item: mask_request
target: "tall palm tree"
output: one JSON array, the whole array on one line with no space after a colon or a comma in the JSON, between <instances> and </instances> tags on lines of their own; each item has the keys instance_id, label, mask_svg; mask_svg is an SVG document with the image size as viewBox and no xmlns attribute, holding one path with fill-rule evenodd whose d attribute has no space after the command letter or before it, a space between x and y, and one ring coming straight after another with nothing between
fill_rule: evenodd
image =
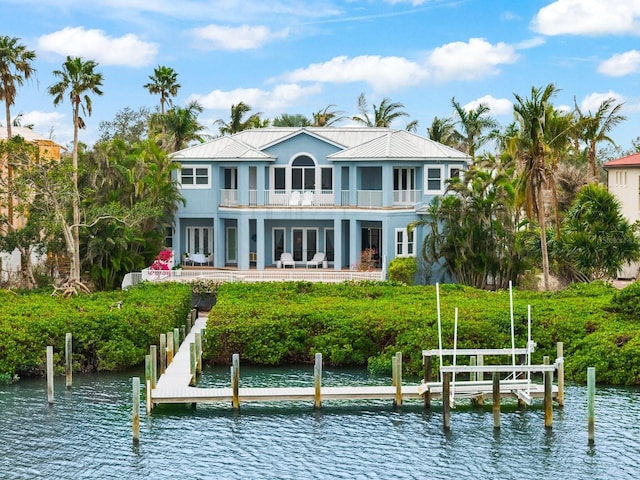
<instances>
[{"instance_id":1,"label":"tall palm tree","mask_svg":"<svg viewBox=\"0 0 640 480\"><path fill-rule=\"evenodd\" d=\"M178 107L174 107L168 111L163 120L163 124L166 128L169 151L175 152L187 147L190 142L197 141L201 142L205 140L206 135L203 134L204 128L198 121L198 115L203 112L203 107L196 101L192 101L184 108Z\"/></svg>"},{"instance_id":2,"label":"tall palm tree","mask_svg":"<svg viewBox=\"0 0 640 480\"><path fill-rule=\"evenodd\" d=\"M476 151L490 139L489 134L485 135L485 131L492 131L498 128L498 123L494 118L487 115L491 109L485 104L480 104L474 109L466 110L456 101L454 96L451 101L457 119L456 124L459 125L458 135L461 140L461 149L465 151L470 157L475 158Z\"/></svg>"},{"instance_id":3,"label":"tall palm tree","mask_svg":"<svg viewBox=\"0 0 640 480\"><path fill-rule=\"evenodd\" d=\"M618 124L626 119L625 115L618 114L624 104L620 103L616 104L616 100L611 97L603 100L594 114L582 112L574 99L575 107L575 111L578 117L578 127L579 137L586 145L587 153L588 173L592 182L597 182L599 178L599 174L597 160L597 144L601 142L608 142L615 146L615 143L609 135L610 131Z\"/></svg>"},{"instance_id":4,"label":"tall palm tree","mask_svg":"<svg viewBox=\"0 0 640 480\"><path fill-rule=\"evenodd\" d=\"M177 81L178 73L168 66L159 66L154 69L154 73L148 77L152 81L144 85L150 94L160 94L160 100L161 114L165 115L165 104L171 107L172 103L171 97L177 96L178 91L181 86Z\"/></svg>"},{"instance_id":5,"label":"tall palm tree","mask_svg":"<svg viewBox=\"0 0 640 480\"><path fill-rule=\"evenodd\" d=\"M430 139L436 142L453 147L457 145L460 141L458 132L456 132L452 118L440 118L436 116L433 120L431 126L427 128L427 132Z\"/></svg>"},{"instance_id":6,"label":"tall palm tree","mask_svg":"<svg viewBox=\"0 0 640 480\"><path fill-rule=\"evenodd\" d=\"M10 139L12 135L12 125L10 107L14 104L17 93L17 87L22 86L25 80L28 80L35 72L33 65L36 55L35 51L27 49L25 45L19 43L20 39L18 38L6 36L0 36L0 100L4 100L7 135L7 139ZM13 226L13 197L10 192L7 206L8 224ZM9 161L7 161L7 183L8 191L11 192L13 180L13 171Z\"/></svg>"},{"instance_id":7,"label":"tall palm tree","mask_svg":"<svg viewBox=\"0 0 640 480\"><path fill-rule=\"evenodd\" d=\"M250 115L247 119L243 119L244 115L251 111L251 107L243 102L238 102L240 103L231 106L231 113L229 122L226 122L221 119L216 120L214 124L220 125L219 130L221 135L234 134L247 129L254 128L259 128L266 126L261 118L262 112L254 113Z\"/></svg>"},{"instance_id":8,"label":"tall palm tree","mask_svg":"<svg viewBox=\"0 0 640 480\"><path fill-rule=\"evenodd\" d=\"M548 161L549 150L548 135L547 131L554 109L550 101L557 94L558 90L554 84L549 84L543 89L533 86L530 98L525 98L515 93L514 116L519 126L518 136L513 139L515 152L522 164L522 174L520 187L524 194L526 215L531 220L537 220L540 233L540 240L544 285L545 290L549 290L549 260L546 235L545 212L545 205L543 197L543 187L547 182L550 172Z\"/></svg>"},{"instance_id":9,"label":"tall palm tree","mask_svg":"<svg viewBox=\"0 0 640 480\"><path fill-rule=\"evenodd\" d=\"M302 127L311 126L311 122L308 118L301 114L290 114L284 113L277 117L273 121L273 126L280 127Z\"/></svg>"},{"instance_id":10,"label":"tall palm tree","mask_svg":"<svg viewBox=\"0 0 640 480\"><path fill-rule=\"evenodd\" d=\"M404 108L404 104L397 102L393 102L388 98L383 98L379 105L373 105L373 116L370 116L368 105L364 93L361 93L358 98L358 107L359 115L352 117L352 120L365 126L370 127L390 127L392 122L401 117L409 117L408 113L402 110ZM407 125L407 130L414 130L418 122L414 120Z\"/></svg>"},{"instance_id":11,"label":"tall palm tree","mask_svg":"<svg viewBox=\"0 0 640 480\"><path fill-rule=\"evenodd\" d=\"M55 106L61 104L67 94L72 107L74 132L72 156L73 202L73 214L72 237L69 232L64 232L70 257L70 283L81 285L79 249L79 227L80 221L78 179L78 148L79 144L78 135L80 129L86 126L84 119L80 115L81 109L83 115L91 116L92 110L92 102L90 94L102 95L101 87L103 80L102 74L96 71L98 64L92 60L84 60L80 57L67 56L61 70L54 70L52 74L60 80L49 87L48 93L54 97L53 102Z\"/></svg>"},{"instance_id":12,"label":"tall palm tree","mask_svg":"<svg viewBox=\"0 0 640 480\"><path fill-rule=\"evenodd\" d=\"M323 109L316 112L312 113L313 121L312 126L317 127L327 127L332 126L336 123L346 118L343 114L344 112L336 110L332 110L335 106L334 104L330 104Z\"/></svg>"}]
</instances>

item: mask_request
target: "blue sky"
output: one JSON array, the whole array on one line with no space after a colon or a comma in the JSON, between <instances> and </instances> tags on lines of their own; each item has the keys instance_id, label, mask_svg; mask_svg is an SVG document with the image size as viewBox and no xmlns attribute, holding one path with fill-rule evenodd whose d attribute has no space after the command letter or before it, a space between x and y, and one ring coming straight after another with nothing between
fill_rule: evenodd
<instances>
[{"instance_id":1,"label":"blue sky","mask_svg":"<svg viewBox=\"0 0 640 480\"><path fill-rule=\"evenodd\" d=\"M575 99L584 111L594 111L607 96L624 103L623 113L629 118L612 132L613 139L625 150L640 133L640 0L240 0L0 0L1 34L17 37L37 54L37 79L21 88L11 115L23 114L23 123L32 123L41 134L52 132L58 143L67 144L71 137L71 107L67 102L55 108L46 90L56 80L51 74L70 55L96 60L104 77L104 96L93 98L93 112L80 139L91 145L98 136L98 122L111 119L123 107L158 106L158 98L142 88L157 65L167 65L179 73L181 88L173 104L182 105L196 98L205 108L200 122L216 133L215 119L229 120L230 105L243 101L270 119L282 113L301 113L308 117L331 104L350 117L357 114L357 96L363 91L370 105L379 103L385 96L404 105L411 118L419 121L418 133L424 135L434 116L444 117L452 115L451 98L471 108L481 101L491 106L493 116L504 126L512 121L513 93L527 97L532 87L555 83L561 90L553 104L571 108ZM404 120L393 126L404 128Z\"/></svg>"}]
</instances>

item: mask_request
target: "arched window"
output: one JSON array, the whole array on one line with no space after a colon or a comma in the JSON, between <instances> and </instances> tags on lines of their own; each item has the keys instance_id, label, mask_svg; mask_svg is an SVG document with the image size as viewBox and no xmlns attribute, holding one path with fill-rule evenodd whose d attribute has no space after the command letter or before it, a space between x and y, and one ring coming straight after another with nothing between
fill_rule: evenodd
<instances>
[{"instance_id":1,"label":"arched window","mask_svg":"<svg viewBox=\"0 0 640 480\"><path fill-rule=\"evenodd\" d=\"M293 160L291 170L292 190L315 190L315 163L313 159L306 155L300 155Z\"/></svg>"}]
</instances>

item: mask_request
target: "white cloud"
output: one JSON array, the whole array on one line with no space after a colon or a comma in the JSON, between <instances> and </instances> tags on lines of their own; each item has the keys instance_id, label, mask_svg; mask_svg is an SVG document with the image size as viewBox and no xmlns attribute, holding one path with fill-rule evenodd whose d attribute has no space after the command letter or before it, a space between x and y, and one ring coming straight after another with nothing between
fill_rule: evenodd
<instances>
[{"instance_id":1,"label":"white cloud","mask_svg":"<svg viewBox=\"0 0 640 480\"><path fill-rule=\"evenodd\" d=\"M472 110L476 108L481 104L483 104L489 107L491 115L507 115L513 113L513 103L507 99L499 99L490 95L486 95L482 97L472 101L462 107L466 110Z\"/></svg>"},{"instance_id":2,"label":"white cloud","mask_svg":"<svg viewBox=\"0 0 640 480\"><path fill-rule=\"evenodd\" d=\"M516 46L516 49L520 50L534 48L545 44L546 42L545 38L539 37L535 37L530 39L519 42Z\"/></svg>"},{"instance_id":3,"label":"white cloud","mask_svg":"<svg viewBox=\"0 0 640 480\"><path fill-rule=\"evenodd\" d=\"M632 50L621 54L614 55L600 64L598 67L598 72L608 76L612 76L616 77L631 74L640 71L640 52L637 50Z\"/></svg>"},{"instance_id":4,"label":"white cloud","mask_svg":"<svg viewBox=\"0 0 640 480\"><path fill-rule=\"evenodd\" d=\"M275 110L289 107L302 98L317 94L321 92L322 88L320 84L316 84L306 87L302 87L295 84L281 84L270 90L265 90L257 88L241 88L228 91L214 90L205 95L196 94L190 97L189 101L196 100L204 107L208 109L230 111L231 105L241 102L251 106L253 111L268 110Z\"/></svg>"},{"instance_id":5,"label":"white cloud","mask_svg":"<svg viewBox=\"0 0 640 480\"><path fill-rule=\"evenodd\" d=\"M590 112L595 113L598 109L603 101L612 98L618 103L624 103L625 98L620 94L610 91L606 93L599 93L595 92L588 95L584 98L580 104L580 110L585 113Z\"/></svg>"},{"instance_id":6,"label":"white cloud","mask_svg":"<svg viewBox=\"0 0 640 480\"><path fill-rule=\"evenodd\" d=\"M21 118L22 126L33 125L33 130L39 134L46 137L50 136L55 141L64 145L69 142L73 137L72 121L65 121L65 114L58 112L47 112L35 110L28 112L23 112Z\"/></svg>"},{"instance_id":7,"label":"white cloud","mask_svg":"<svg viewBox=\"0 0 640 480\"><path fill-rule=\"evenodd\" d=\"M312 64L305 68L295 70L284 75L284 79L291 82L309 81L316 82L329 82L340 83L363 82L369 83L376 92L384 92L399 88L418 84L429 75L423 67L416 63L401 57L392 56L386 57L365 55L352 58L345 56L334 57L327 62Z\"/></svg>"},{"instance_id":8,"label":"white cloud","mask_svg":"<svg viewBox=\"0 0 640 480\"><path fill-rule=\"evenodd\" d=\"M637 34L640 17L640 0L556 0L556 1L540 9L532 21L530 26L533 30L546 35L558 35L567 34L580 35Z\"/></svg>"},{"instance_id":9,"label":"white cloud","mask_svg":"<svg viewBox=\"0 0 640 480\"><path fill-rule=\"evenodd\" d=\"M200 46L205 49L222 50L246 50L258 48L273 40L286 38L289 34L289 29L285 29L275 32L264 26L256 26L244 25L236 27L213 25L209 25L205 27L192 29L192 32L197 39L201 41Z\"/></svg>"},{"instance_id":10,"label":"white cloud","mask_svg":"<svg viewBox=\"0 0 640 480\"><path fill-rule=\"evenodd\" d=\"M433 50L428 59L428 63L433 69L434 78L439 81L462 80L470 80L499 73L498 65L514 63L517 59L518 55L513 47L502 42L493 45L481 38L472 38L467 42L455 42L444 45Z\"/></svg>"},{"instance_id":11,"label":"white cloud","mask_svg":"<svg viewBox=\"0 0 640 480\"><path fill-rule=\"evenodd\" d=\"M127 34L116 38L108 36L102 30L67 27L54 33L43 35L38 39L38 49L42 51L51 52L64 56L76 56L94 60L103 65L119 65L135 67L141 67L146 66L154 62L158 51L158 44L141 41L135 34Z\"/></svg>"}]
</instances>

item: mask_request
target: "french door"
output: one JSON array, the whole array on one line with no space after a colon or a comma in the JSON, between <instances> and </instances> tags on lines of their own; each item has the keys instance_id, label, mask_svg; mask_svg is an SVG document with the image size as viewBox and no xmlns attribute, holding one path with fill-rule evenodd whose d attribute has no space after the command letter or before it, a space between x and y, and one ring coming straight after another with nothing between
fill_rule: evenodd
<instances>
[{"instance_id":1,"label":"french door","mask_svg":"<svg viewBox=\"0 0 640 480\"><path fill-rule=\"evenodd\" d=\"M317 228L294 228L292 231L292 245L294 262L308 261L314 256L317 251L318 245L317 246L318 232Z\"/></svg>"}]
</instances>

